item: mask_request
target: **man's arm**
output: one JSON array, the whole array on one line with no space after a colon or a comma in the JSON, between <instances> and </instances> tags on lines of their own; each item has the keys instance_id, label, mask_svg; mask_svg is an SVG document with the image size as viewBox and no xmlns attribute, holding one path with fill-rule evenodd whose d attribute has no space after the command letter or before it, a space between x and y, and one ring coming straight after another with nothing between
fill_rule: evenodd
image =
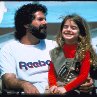
<instances>
[{"instance_id":1,"label":"man's arm","mask_svg":"<svg viewBox=\"0 0 97 97\"><path fill-rule=\"evenodd\" d=\"M97 74L96 76L97 72L97 66L95 67L96 66L92 66L90 70L90 77L87 78L87 81L80 86L80 91L83 92L88 92L92 90L94 86L94 80L97 80Z\"/></svg>"},{"instance_id":2,"label":"man's arm","mask_svg":"<svg viewBox=\"0 0 97 97\"><path fill-rule=\"evenodd\" d=\"M94 85L94 82L92 78L88 77L85 83L82 84L79 88L81 92L89 92L93 89Z\"/></svg>"},{"instance_id":3,"label":"man's arm","mask_svg":"<svg viewBox=\"0 0 97 97\"><path fill-rule=\"evenodd\" d=\"M7 73L2 76L2 80L6 88L6 89L11 90L22 90L25 92L23 93L31 94L35 93L39 93L39 92L36 87L29 82L27 81L17 79L15 74L11 73Z\"/></svg>"}]
</instances>

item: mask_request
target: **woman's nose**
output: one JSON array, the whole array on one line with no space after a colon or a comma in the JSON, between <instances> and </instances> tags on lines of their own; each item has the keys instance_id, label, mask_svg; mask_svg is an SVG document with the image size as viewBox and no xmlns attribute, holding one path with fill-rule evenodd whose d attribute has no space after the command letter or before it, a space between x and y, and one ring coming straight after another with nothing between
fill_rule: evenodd
<instances>
[{"instance_id":1,"label":"woman's nose","mask_svg":"<svg viewBox=\"0 0 97 97\"><path fill-rule=\"evenodd\" d=\"M70 31L71 31L71 27L68 27L67 30Z\"/></svg>"}]
</instances>

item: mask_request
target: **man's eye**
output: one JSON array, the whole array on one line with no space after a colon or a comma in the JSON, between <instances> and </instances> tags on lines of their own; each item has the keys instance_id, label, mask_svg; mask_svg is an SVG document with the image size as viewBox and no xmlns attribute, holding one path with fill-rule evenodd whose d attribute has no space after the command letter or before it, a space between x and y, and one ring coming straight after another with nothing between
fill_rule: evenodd
<instances>
[{"instance_id":1,"label":"man's eye","mask_svg":"<svg viewBox=\"0 0 97 97\"><path fill-rule=\"evenodd\" d=\"M41 21L45 20L46 22L46 19L44 18L40 18L37 20Z\"/></svg>"},{"instance_id":2,"label":"man's eye","mask_svg":"<svg viewBox=\"0 0 97 97\"><path fill-rule=\"evenodd\" d=\"M42 18L37 19L40 21L41 21L44 19Z\"/></svg>"}]
</instances>

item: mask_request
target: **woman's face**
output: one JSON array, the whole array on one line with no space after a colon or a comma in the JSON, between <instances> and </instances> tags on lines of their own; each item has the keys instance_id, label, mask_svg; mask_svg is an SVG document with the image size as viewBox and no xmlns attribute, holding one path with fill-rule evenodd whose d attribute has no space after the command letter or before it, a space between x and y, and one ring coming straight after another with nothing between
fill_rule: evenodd
<instances>
[{"instance_id":1,"label":"woman's face","mask_svg":"<svg viewBox=\"0 0 97 97\"><path fill-rule=\"evenodd\" d=\"M72 43L77 42L79 34L79 28L76 23L72 20L71 19L67 19L67 20L64 24L62 31L62 37L64 38L66 43Z\"/></svg>"}]
</instances>

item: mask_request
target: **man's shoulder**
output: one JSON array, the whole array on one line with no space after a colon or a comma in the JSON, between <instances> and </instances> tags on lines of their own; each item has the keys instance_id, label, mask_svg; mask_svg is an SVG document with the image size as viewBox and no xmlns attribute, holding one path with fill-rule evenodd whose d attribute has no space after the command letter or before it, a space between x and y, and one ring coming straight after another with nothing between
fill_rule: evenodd
<instances>
[{"instance_id":1,"label":"man's shoulder","mask_svg":"<svg viewBox=\"0 0 97 97\"><path fill-rule=\"evenodd\" d=\"M4 49L8 48L12 46L16 43L16 40L14 39L12 39L8 41L4 43L4 44L1 48L1 50Z\"/></svg>"},{"instance_id":2,"label":"man's shoulder","mask_svg":"<svg viewBox=\"0 0 97 97\"><path fill-rule=\"evenodd\" d=\"M49 45L57 46L57 45L56 41L47 39L45 39L46 44Z\"/></svg>"}]
</instances>

